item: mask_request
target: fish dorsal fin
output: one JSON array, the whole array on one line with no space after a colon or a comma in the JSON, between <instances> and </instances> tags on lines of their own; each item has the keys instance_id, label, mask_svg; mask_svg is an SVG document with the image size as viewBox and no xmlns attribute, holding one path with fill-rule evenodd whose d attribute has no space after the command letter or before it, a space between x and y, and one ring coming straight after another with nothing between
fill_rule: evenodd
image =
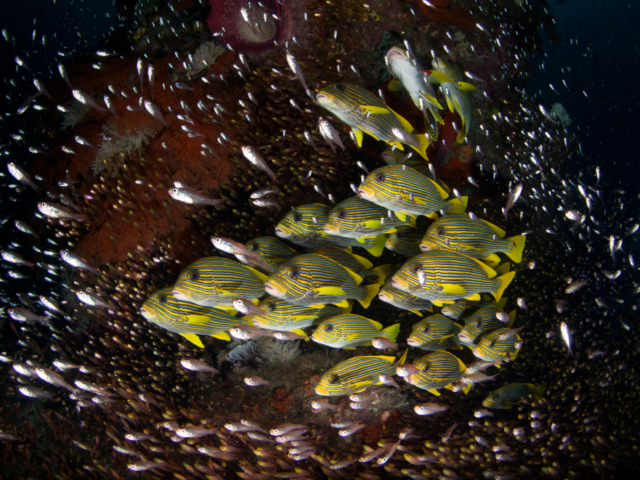
<instances>
[{"instance_id":1,"label":"fish dorsal fin","mask_svg":"<svg viewBox=\"0 0 640 480\"><path fill-rule=\"evenodd\" d=\"M457 82L457 86L461 91L468 92L477 91L478 89L476 86L470 83L466 82L459 81Z\"/></svg>"},{"instance_id":2,"label":"fish dorsal fin","mask_svg":"<svg viewBox=\"0 0 640 480\"><path fill-rule=\"evenodd\" d=\"M421 317L423 317L423 315L420 311L413 309L409 310L409 311Z\"/></svg>"},{"instance_id":3,"label":"fish dorsal fin","mask_svg":"<svg viewBox=\"0 0 640 480\"><path fill-rule=\"evenodd\" d=\"M400 365L405 364L408 353L409 350L407 348L404 353L402 355L395 363L396 365ZM391 362L392 364L395 359L394 357L388 357L393 359Z\"/></svg>"},{"instance_id":4,"label":"fish dorsal fin","mask_svg":"<svg viewBox=\"0 0 640 480\"><path fill-rule=\"evenodd\" d=\"M373 264L367 259L358 255L354 254L352 254L355 259L367 270L372 268Z\"/></svg>"},{"instance_id":5,"label":"fish dorsal fin","mask_svg":"<svg viewBox=\"0 0 640 480\"><path fill-rule=\"evenodd\" d=\"M363 282L363 278L353 271L347 267L344 267L343 265L343 267L348 273L357 285L358 285Z\"/></svg>"},{"instance_id":6,"label":"fish dorsal fin","mask_svg":"<svg viewBox=\"0 0 640 480\"><path fill-rule=\"evenodd\" d=\"M341 308L346 308L350 306L349 302L346 299L339 302L334 302L333 304Z\"/></svg>"},{"instance_id":7,"label":"fish dorsal fin","mask_svg":"<svg viewBox=\"0 0 640 480\"><path fill-rule=\"evenodd\" d=\"M427 389L428 392L436 396L441 396L441 395L437 390L433 389Z\"/></svg>"},{"instance_id":8,"label":"fish dorsal fin","mask_svg":"<svg viewBox=\"0 0 640 480\"><path fill-rule=\"evenodd\" d=\"M419 94L438 108L438 109L442 109L443 108L442 106L434 96L427 94L421 91L420 90Z\"/></svg>"},{"instance_id":9,"label":"fish dorsal fin","mask_svg":"<svg viewBox=\"0 0 640 480\"><path fill-rule=\"evenodd\" d=\"M379 330L379 331L383 329L383 325L380 323L374 320L370 319L368 319L371 324L377 329L375 330Z\"/></svg>"},{"instance_id":10,"label":"fish dorsal fin","mask_svg":"<svg viewBox=\"0 0 640 480\"><path fill-rule=\"evenodd\" d=\"M231 341L230 335L225 331L220 331L222 332L217 332L210 335L211 336L218 339L226 341Z\"/></svg>"},{"instance_id":11,"label":"fish dorsal fin","mask_svg":"<svg viewBox=\"0 0 640 480\"><path fill-rule=\"evenodd\" d=\"M485 220L480 219L483 222L495 232L497 237L500 238L504 238L506 232L499 227Z\"/></svg>"},{"instance_id":12,"label":"fish dorsal fin","mask_svg":"<svg viewBox=\"0 0 640 480\"><path fill-rule=\"evenodd\" d=\"M432 183L432 184L437 190L442 199L445 199L449 197L449 194L435 181L426 177L428 181Z\"/></svg>"},{"instance_id":13,"label":"fish dorsal fin","mask_svg":"<svg viewBox=\"0 0 640 480\"><path fill-rule=\"evenodd\" d=\"M199 337L195 334L191 333L183 333L179 334L181 335L192 343L201 348L205 348L202 342Z\"/></svg>"},{"instance_id":14,"label":"fish dorsal fin","mask_svg":"<svg viewBox=\"0 0 640 480\"><path fill-rule=\"evenodd\" d=\"M388 108L395 116L399 121L402 125L404 130L409 133L413 131L414 129L410 122L396 112L390 108Z\"/></svg>"},{"instance_id":15,"label":"fish dorsal fin","mask_svg":"<svg viewBox=\"0 0 640 480\"><path fill-rule=\"evenodd\" d=\"M515 309L510 312L509 313L510 320L507 326L509 328L511 328L515 320L517 313L517 312Z\"/></svg>"},{"instance_id":16,"label":"fish dorsal fin","mask_svg":"<svg viewBox=\"0 0 640 480\"><path fill-rule=\"evenodd\" d=\"M397 80L393 79L389 82L388 87L389 92L393 92L401 90L403 87L402 83Z\"/></svg>"},{"instance_id":17,"label":"fish dorsal fin","mask_svg":"<svg viewBox=\"0 0 640 480\"><path fill-rule=\"evenodd\" d=\"M266 275L260 272L256 269L252 267L245 265L243 266L248 269L258 277L263 283L267 281L269 277Z\"/></svg>"}]
</instances>

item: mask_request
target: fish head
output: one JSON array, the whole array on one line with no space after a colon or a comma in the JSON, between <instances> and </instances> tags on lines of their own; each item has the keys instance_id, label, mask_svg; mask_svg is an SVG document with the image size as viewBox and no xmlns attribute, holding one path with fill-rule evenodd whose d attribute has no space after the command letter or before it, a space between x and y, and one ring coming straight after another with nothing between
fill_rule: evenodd
<instances>
[{"instance_id":1,"label":"fish head","mask_svg":"<svg viewBox=\"0 0 640 480\"><path fill-rule=\"evenodd\" d=\"M469 345L473 344L473 343L475 339L469 330L465 328L458 335L458 339L464 344Z\"/></svg>"},{"instance_id":2,"label":"fish head","mask_svg":"<svg viewBox=\"0 0 640 480\"><path fill-rule=\"evenodd\" d=\"M391 47L386 54L386 58L389 65L400 62L406 62L410 60L406 52L402 49L398 47Z\"/></svg>"},{"instance_id":3,"label":"fish head","mask_svg":"<svg viewBox=\"0 0 640 480\"><path fill-rule=\"evenodd\" d=\"M412 335L407 338L407 343L409 346L416 347L420 347L420 344L421 346L423 342L416 336Z\"/></svg>"},{"instance_id":4,"label":"fish head","mask_svg":"<svg viewBox=\"0 0 640 480\"><path fill-rule=\"evenodd\" d=\"M344 336L344 332L339 323L332 318L321 322L313 333L310 338L314 341L323 345L336 347L341 344Z\"/></svg>"},{"instance_id":5,"label":"fish head","mask_svg":"<svg viewBox=\"0 0 640 480\"><path fill-rule=\"evenodd\" d=\"M322 231L322 227L326 222L328 211L328 207L321 204L307 204L295 208L288 212L282 220L277 224L275 234L281 238L288 238L293 237L300 238L304 238L312 236Z\"/></svg>"},{"instance_id":6,"label":"fish head","mask_svg":"<svg viewBox=\"0 0 640 480\"><path fill-rule=\"evenodd\" d=\"M297 298L302 296L309 291L313 282L313 277L311 269L294 259L294 261L285 262L279 266L276 271L265 283L265 291L272 296L283 299L290 298Z\"/></svg>"},{"instance_id":7,"label":"fish head","mask_svg":"<svg viewBox=\"0 0 640 480\"><path fill-rule=\"evenodd\" d=\"M346 393L345 389L342 384L342 380L338 376L330 370L323 375L318 383L315 388L315 393L318 395L325 396L342 395Z\"/></svg>"}]
</instances>

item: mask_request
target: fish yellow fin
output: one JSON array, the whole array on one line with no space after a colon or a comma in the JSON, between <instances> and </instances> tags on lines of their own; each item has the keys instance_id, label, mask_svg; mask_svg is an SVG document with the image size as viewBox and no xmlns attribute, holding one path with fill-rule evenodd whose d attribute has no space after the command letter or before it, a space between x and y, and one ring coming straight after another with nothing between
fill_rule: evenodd
<instances>
[{"instance_id":1,"label":"fish yellow fin","mask_svg":"<svg viewBox=\"0 0 640 480\"><path fill-rule=\"evenodd\" d=\"M488 278L492 278L496 276L497 272L493 269L481 261L477 259L473 259L476 263L477 265L481 267L487 276ZM467 257L470 258L472 257Z\"/></svg>"},{"instance_id":2,"label":"fish yellow fin","mask_svg":"<svg viewBox=\"0 0 640 480\"><path fill-rule=\"evenodd\" d=\"M449 195L451 190L450 189L441 179L437 179L436 181L441 188Z\"/></svg>"},{"instance_id":3,"label":"fish yellow fin","mask_svg":"<svg viewBox=\"0 0 640 480\"><path fill-rule=\"evenodd\" d=\"M405 364L409 349L406 349L400 358L396 361L395 357L384 357L386 358L390 358L392 359L390 363L397 365L400 365Z\"/></svg>"},{"instance_id":4,"label":"fish yellow fin","mask_svg":"<svg viewBox=\"0 0 640 480\"><path fill-rule=\"evenodd\" d=\"M363 266L365 270L372 269L373 265L369 260L361 256L354 254L351 255Z\"/></svg>"},{"instance_id":5,"label":"fish yellow fin","mask_svg":"<svg viewBox=\"0 0 640 480\"><path fill-rule=\"evenodd\" d=\"M314 304L312 305L308 305L312 308L320 309L325 307L325 304ZM303 318L305 317L301 317L299 318Z\"/></svg>"},{"instance_id":6,"label":"fish yellow fin","mask_svg":"<svg viewBox=\"0 0 640 480\"><path fill-rule=\"evenodd\" d=\"M450 206L450 212L448 213L465 213L466 207L467 207L468 197L464 196L462 198L462 203L458 198L454 198L448 201L448 202Z\"/></svg>"},{"instance_id":7,"label":"fish yellow fin","mask_svg":"<svg viewBox=\"0 0 640 480\"><path fill-rule=\"evenodd\" d=\"M457 87L462 91L466 92L477 91L478 89L476 86L470 83L466 82L458 81L457 83Z\"/></svg>"},{"instance_id":8,"label":"fish yellow fin","mask_svg":"<svg viewBox=\"0 0 640 480\"><path fill-rule=\"evenodd\" d=\"M266 282L267 281L269 277L256 269L252 267L245 265L243 266L248 269L258 277L262 282Z\"/></svg>"},{"instance_id":9,"label":"fish yellow fin","mask_svg":"<svg viewBox=\"0 0 640 480\"><path fill-rule=\"evenodd\" d=\"M441 395L437 390L433 389L427 389L428 392L436 396L441 396Z\"/></svg>"},{"instance_id":10,"label":"fish yellow fin","mask_svg":"<svg viewBox=\"0 0 640 480\"><path fill-rule=\"evenodd\" d=\"M342 314L347 314L351 313L353 307L352 306L348 301L348 306L346 307L340 307L344 309L343 310Z\"/></svg>"},{"instance_id":11,"label":"fish yellow fin","mask_svg":"<svg viewBox=\"0 0 640 480\"><path fill-rule=\"evenodd\" d=\"M366 242L365 237L360 237L356 239L357 242L363 244Z\"/></svg>"},{"instance_id":12,"label":"fish yellow fin","mask_svg":"<svg viewBox=\"0 0 640 480\"><path fill-rule=\"evenodd\" d=\"M426 160L428 160L427 151L431 144L428 138L423 134L413 134L414 138L416 139L419 146L417 147L412 145L412 149L413 148Z\"/></svg>"},{"instance_id":13,"label":"fish yellow fin","mask_svg":"<svg viewBox=\"0 0 640 480\"><path fill-rule=\"evenodd\" d=\"M456 357L456 360L457 358L459 364L460 372L464 372L464 369L465 371L467 367L466 366L460 359Z\"/></svg>"},{"instance_id":14,"label":"fish yellow fin","mask_svg":"<svg viewBox=\"0 0 640 480\"><path fill-rule=\"evenodd\" d=\"M306 341L307 339L308 341L308 337L306 333L301 329L293 329L295 330L291 330L291 332L301 336L304 336Z\"/></svg>"},{"instance_id":15,"label":"fish yellow fin","mask_svg":"<svg viewBox=\"0 0 640 480\"><path fill-rule=\"evenodd\" d=\"M209 317L205 315L188 315L183 317L186 318L187 322L186 323L190 325L201 325L206 323L210 321L210 317Z\"/></svg>"},{"instance_id":16,"label":"fish yellow fin","mask_svg":"<svg viewBox=\"0 0 640 480\"><path fill-rule=\"evenodd\" d=\"M343 249L344 251L348 253L352 253L352 247L347 247Z\"/></svg>"},{"instance_id":17,"label":"fish yellow fin","mask_svg":"<svg viewBox=\"0 0 640 480\"><path fill-rule=\"evenodd\" d=\"M534 388L533 392L532 393L536 401L539 401L545 393L547 388L547 384L545 383Z\"/></svg>"},{"instance_id":18,"label":"fish yellow fin","mask_svg":"<svg viewBox=\"0 0 640 480\"><path fill-rule=\"evenodd\" d=\"M382 324L376 321L371 319L367 319L376 329L377 330L382 330L383 326Z\"/></svg>"},{"instance_id":19,"label":"fish yellow fin","mask_svg":"<svg viewBox=\"0 0 640 480\"><path fill-rule=\"evenodd\" d=\"M382 227L382 223L379 219L376 219L372 220L368 220L364 222L363 221L363 226L368 229L378 229Z\"/></svg>"},{"instance_id":20,"label":"fish yellow fin","mask_svg":"<svg viewBox=\"0 0 640 480\"><path fill-rule=\"evenodd\" d=\"M218 332L210 335L211 336L218 339L226 341L231 341L230 335L227 332L223 331L222 332Z\"/></svg>"},{"instance_id":21,"label":"fish yellow fin","mask_svg":"<svg viewBox=\"0 0 640 480\"><path fill-rule=\"evenodd\" d=\"M498 238L504 238L506 232L499 227L485 220L480 220L483 222L493 230Z\"/></svg>"},{"instance_id":22,"label":"fish yellow fin","mask_svg":"<svg viewBox=\"0 0 640 480\"><path fill-rule=\"evenodd\" d=\"M482 261L488 264L489 264L489 266L493 268L498 266L500 262L500 258L497 254L493 253L489 255L483 258L482 257Z\"/></svg>"},{"instance_id":23,"label":"fish yellow fin","mask_svg":"<svg viewBox=\"0 0 640 480\"><path fill-rule=\"evenodd\" d=\"M333 286L327 286L323 287L319 287L312 290L317 295L336 297L340 297L345 296L345 292L342 288Z\"/></svg>"},{"instance_id":24,"label":"fish yellow fin","mask_svg":"<svg viewBox=\"0 0 640 480\"><path fill-rule=\"evenodd\" d=\"M372 385L374 385L374 382L370 380L365 380L363 381L357 382L354 386L354 387L359 389L358 392L360 391L364 391L367 388Z\"/></svg>"},{"instance_id":25,"label":"fish yellow fin","mask_svg":"<svg viewBox=\"0 0 640 480\"><path fill-rule=\"evenodd\" d=\"M525 244L526 236L522 235L512 237L508 238L507 240L513 243L514 247L510 252L504 252L510 259L516 263L521 263Z\"/></svg>"},{"instance_id":26,"label":"fish yellow fin","mask_svg":"<svg viewBox=\"0 0 640 480\"><path fill-rule=\"evenodd\" d=\"M396 342L396 339L399 332L400 326L400 324L394 324L382 330L386 335L388 339L392 341L392 342Z\"/></svg>"},{"instance_id":27,"label":"fish yellow fin","mask_svg":"<svg viewBox=\"0 0 640 480\"><path fill-rule=\"evenodd\" d=\"M441 293L444 293L450 295L454 295L461 296L465 294L466 294L466 289L463 287L459 285L455 284L451 284L445 283L446 284L441 284L440 287L442 288Z\"/></svg>"},{"instance_id":28,"label":"fish yellow fin","mask_svg":"<svg viewBox=\"0 0 640 480\"><path fill-rule=\"evenodd\" d=\"M429 70L428 72L427 81L430 83L453 83L451 79L445 74L436 70Z\"/></svg>"},{"instance_id":29,"label":"fish yellow fin","mask_svg":"<svg viewBox=\"0 0 640 480\"><path fill-rule=\"evenodd\" d=\"M414 217L410 217L408 221L408 224L412 227L416 228L416 218Z\"/></svg>"},{"instance_id":30,"label":"fish yellow fin","mask_svg":"<svg viewBox=\"0 0 640 480\"><path fill-rule=\"evenodd\" d=\"M434 306L438 307L442 307L443 306L445 302L442 301L438 300L431 300L431 302ZM447 303L455 303L453 302L446 302Z\"/></svg>"},{"instance_id":31,"label":"fish yellow fin","mask_svg":"<svg viewBox=\"0 0 640 480\"><path fill-rule=\"evenodd\" d=\"M442 106L434 96L427 94L423 92L420 92L420 95L423 97L438 108L438 109L442 109L443 108Z\"/></svg>"},{"instance_id":32,"label":"fish yellow fin","mask_svg":"<svg viewBox=\"0 0 640 480\"><path fill-rule=\"evenodd\" d=\"M439 216L437 212L433 212L425 216L428 218L433 220L437 220L439 217Z\"/></svg>"},{"instance_id":33,"label":"fish yellow fin","mask_svg":"<svg viewBox=\"0 0 640 480\"><path fill-rule=\"evenodd\" d=\"M407 218L407 216L405 213L399 212L394 212L394 213L398 218L400 221L405 222Z\"/></svg>"},{"instance_id":34,"label":"fish yellow fin","mask_svg":"<svg viewBox=\"0 0 640 480\"><path fill-rule=\"evenodd\" d=\"M191 333L180 333L180 336L181 335L192 343L201 348L205 348L202 342L199 337L195 334Z\"/></svg>"},{"instance_id":35,"label":"fish yellow fin","mask_svg":"<svg viewBox=\"0 0 640 480\"><path fill-rule=\"evenodd\" d=\"M468 297L463 297L467 300L472 301L479 301L481 298L480 294L476 293Z\"/></svg>"},{"instance_id":36,"label":"fish yellow fin","mask_svg":"<svg viewBox=\"0 0 640 480\"><path fill-rule=\"evenodd\" d=\"M381 235L376 236L374 242L372 246L365 248L372 256L377 257L381 256L384 250L386 240L386 236L383 234L379 234Z\"/></svg>"},{"instance_id":37,"label":"fish yellow fin","mask_svg":"<svg viewBox=\"0 0 640 480\"><path fill-rule=\"evenodd\" d=\"M499 274L505 274L509 272L510 270L511 265L510 262L506 262L496 268L496 272Z\"/></svg>"},{"instance_id":38,"label":"fish yellow fin","mask_svg":"<svg viewBox=\"0 0 640 480\"><path fill-rule=\"evenodd\" d=\"M409 310L409 311L421 317L423 317L423 315L420 311L413 309Z\"/></svg>"},{"instance_id":39,"label":"fish yellow fin","mask_svg":"<svg viewBox=\"0 0 640 480\"><path fill-rule=\"evenodd\" d=\"M391 266L390 264L385 264L379 266L372 269L377 275L377 279L376 279L375 283L383 284L385 282L386 278L387 277L390 270Z\"/></svg>"},{"instance_id":40,"label":"fish yellow fin","mask_svg":"<svg viewBox=\"0 0 640 480\"><path fill-rule=\"evenodd\" d=\"M496 300L500 300L504 292L515 276L515 272L510 272L497 278L499 285L494 295Z\"/></svg>"},{"instance_id":41,"label":"fish yellow fin","mask_svg":"<svg viewBox=\"0 0 640 480\"><path fill-rule=\"evenodd\" d=\"M515 310L511 310L513 311L509 312L510 321L508 323L507 328L511 328L515 320L517 313L517 311Z\"/></svg>"},{"instance_id":42,"label":"fish yellow fin","mask_svg":"<svg viewBox=\"0 0 640 480\"><path fill-rule=\"evenodd\" d=\"M437 182L432 179L427 178L431 184L435 187L442 199L446 199L449 197L449 193L444 190Z\"/></svg>"},{"instance_id":43,"label":"fish yellow fin","mask_svg":"<svg viewBox=\"0 0 640 480\"><path fill-rule=\"evenodd\" d=\"M388 108L389 111L395 115L395 116L402 125L403 129L407 132L411 133L414 129L410 122L396 112L390 108Z\"/></svg>"},{"instance_id":44,"label":"fish yellow fin","mask_svg":"<svg viewBox=\"0 0 640 480\"><path fill-rule=\"evenodd\" d=\"M482 297L482 301L489 303L491 303L497 307L498 309L503 310L505 305L506 305L507 297L503 298L499 301L494 302L490 302L490 297L486 296L488 295L483 294ZM508 272L504 272L502 273L506 273Z\"/></svg>"},{"instance_id":45,"label":"fish yellow fin","mask_svg":"<svg viewBox=\"0 0 640 480\"><path fill-rule=\"evenodd\" d=\"M358 147L361 147L362 146L363 138L363 131L357 128L352 127L352 132L353 132L356 139L356 144L357 142Z\"/></svg>"},{"instance_id":46,"label":"fish yellow fin","mask_svg":"<svg viewBox=\"0 0 640 480\"><path fill-rule=\"evenodd\" d=\"M454 112L455 108L454 104L448 92L445 95L446 102L450 112Z\"/></svg>"},{"instance_id":47,"label":"fish yellow fin","mask_svg":"<svg viewBox=\"0 0 640 480\"><path fill-rule=\"evenodd\" d=\"M465 395L468 394L471 389L473 385L471 384L469 384L464 387L463 387L462 391L463 391Z\"/></svg>"},{"instance_id":48,"label":"fish yellow fin","mask_svg":"<svg viewBox=\"0 0 640 480\"><path fill-rule=\"evenodd\" d=\"M380 289L381 285L377 284L368 285L363 287L366 291L365 297L359 301L364 309L368 308Z\"/></svg>"},{"instance_id":49,"label":"fish yellow fin","mask_svg":"<svg viewBox=\"0 0 640 480\"><path fill-rule=\"evenodd\" d=\"M391 109L385 106L385 107L374 106L370 105L363 105L362 108L363 109L365 114L371 111L371 115L379 115L388 114Z\"/></svg>"},{"instance_id":50,"label":"fish yellow fin","mask_svg":"<svg viewBox=\"0 0 640 480\"><path fill-rule=\"evenodd\" d=\"M343 267L349 274L357 285L358 285L363 282L363 278L359 275L347 267L344 267L343 265Z\"/></svg>"},{"instance_id":51,"label":"fish yellow fin","mask_svg":"<svg viewBox=\"0 0 640 480\"><path fill-rule=\"evenodd\" d=\"M356 350L356 347L341 347L341 349L346 350Z\"/></svg>"},{"instance_id":52,"label":"fish yellow fin","mask_svg":"<svg viewBox=\"0 0 640 480\"><path fill-rule=\"evenodd\" d=\"M401 90L403 87L402 83L395 79L393 79L389 82L388 87L389 92L393 92Z\"/></svg>"},{"instance_id":53,"label":"fish yellow fin","mask_svg":"<svg viewBox=\"0 0 640 480\"><path fill-rule=\"evenodd\" d=\"M334 305L342 308L345 308L351 305L349 303L346 299L339 302L335 302L333 303Z\"/></svg>"},{"instance_id":54,"label":"fish yellow fin","mask_svg":"<svg viewBox=\"0 0 640 480\"><path fill-rule=\"evenodd\" d=\"M301 315L297 316L293 316L290 318L292 318L296 321L301 321L314 320L318 318L317 316L313 315ZM313 305L309 306L314 308L317 306ZM318 307L319 308L325 307L323 306L325 305Z\"/></svg>"}]
</instances>

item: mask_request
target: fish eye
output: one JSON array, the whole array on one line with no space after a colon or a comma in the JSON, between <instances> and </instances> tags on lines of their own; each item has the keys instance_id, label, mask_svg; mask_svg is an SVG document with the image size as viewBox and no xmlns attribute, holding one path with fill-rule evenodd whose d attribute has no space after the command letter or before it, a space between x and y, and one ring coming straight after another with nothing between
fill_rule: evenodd
<instances>
[{"instance_id":1,"label":"fish eye","mask_svg":"<svg viewBox=\"0 0 640 480\"><path fill-rule=\"evenodd\" d=\"M328 379L329 383L333 385L338 384L340 383L340 379L339 379L338 375L334 375Z\"/></svg>"},{"instance_id":2,"label":"fish eye","mask_svg":"<svg viewBox=\"0 0 640 480\"><path fill-rule=\"evenodd\" d=\"M344 85L340 84L336 84L335 86L336 90L340 91L344 91L345 89Z\"/></svg>"},{"instance_id":3,"label":"fish eye","mask_svg":"<svg viewBox=\"0 0 640 480\"><path fill-rule=\"evenodd\" d=\"M299 271L297 268L291 268L289 272L289 276L294 279L298 277L300 272Z\"/></svg>"},{"instance_id":4,"label":"fish eye","mask_svg":"<svg viewBox=\"0 0 640 480\"><path fill-rule=\"evenodd\" d=\"M411 272L415 274L417 274L418 273L420 269L420 265L415 265L411 268Z\"/></svg>"},{"instance_id":5,"label":"fish eye","mask_svg":"<svg viewBox=\"0 0 640 480\"><path fill-rule=\"evenodd\" d=\"M294 221L296 222L300 222L302 219L302 215L298 213L295 213L293 217Z\"/></svg>"},{"instance_id":6,"label":"fish eye","mask_svg":"<svg viewBox=\"0 0 640 480\"><path fill-rule=\"evenodd\" d=\"M193 281L197 281L199 278L199 274L196 270L189 275L189 278Z\"/></svg>"},{"instance_id":7,"label":"fish eye","mask_svg":"<svg viewBox=\"0 0 640 480\"><path fill-rule=\"evenodd\" d=\"M168 298L164 295L161 295L159 298L159 303L163 304L166 303L167 299Z\"/></svg>"},{"instance_id":8,"label":"fish eye","mask_svg":"<svg viewBox=\"0 0 640 480\"><path fill-rule=\"evenodd\" d=\"M427 325L422 328L422 332L426 334L427 333L428 333L430 328L429 325Z\"/></svg>"},{"instance_id":9,"label":"fish eye","mask_svg":"<svg viewBox=\"0 0 640 480\"><path fill-rule=\"evenodd\" d=\"M326 332L330 332L333 331L333 327L334 328L332 324L326 324L324 327L324 328Z\"/></svg>"},{"instance_id":10,"label":"fish eye","mask_svg":"<svg viewBox=\"0 0 640 480\"><path fill-rule=\"evenodd\" d=\"M436 234L440 236L444 236L445 232L446 231L442 228L441 228L436 231Z\"/></svg>"},{"instance_id":11,"label":"fish eye","mask_svg":"<svg viewBox=\"0 0 640 480\"><path fill-rule=\"evenodd\" d=\"M258 251L260 247L259 248L259 244L255 243L251 245L250 249L253 251Z\"/></svg>"},{"instance_id":12,"label":"fish eye","mask_svg":"<svg viewBox=\"0 0 640 480\"><path fill-rule=\"evenodd\" d=\"M338 218L343 219L345 218L346 214L344 210L342 210L337 213Z\"/></svg>"},{"instance_id":13,"label":"fish eye","mask_svg":"<svg viewBox=\"0 0 640 480\"><path fill-rule=\"evenodd\" d=\"M266 309L268 310L266 311L272 312L276 310L276 305L272 303L268 305Z\"/></svg>"},{"instance_id":14,"label":"fish eye","mask_svg":"<svg viewBox=\"0 0 640 480\"><path fill-rule=\"evenodd\" d=\"M384 182L385 180L385 175L383 174L379 174L376 176L376 180L379 182Z\"/></svg>"}]
</instances>

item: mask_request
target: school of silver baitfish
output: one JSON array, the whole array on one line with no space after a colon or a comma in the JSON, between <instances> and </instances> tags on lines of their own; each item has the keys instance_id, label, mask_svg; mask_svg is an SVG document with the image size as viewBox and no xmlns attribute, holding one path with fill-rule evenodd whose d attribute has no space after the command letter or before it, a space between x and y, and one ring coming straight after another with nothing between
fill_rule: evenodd
<instances>
[{"instance_id":1,"label":"school of silver baitfish","mask_svg":"<svg viewBox=\"0 0 640 480\"><path fill-rule=\"evenodd\" d=\"M57 204L51 191L38 204L35 222L47 223L47 247L26 218L2 220L37 240L33 249L47 260L32 263L23 236L2 244L3 282L25 288L13 299L3 291L3 312L19 340L0 356L6 396L22 395L50 411L38 417L64 445L70 434L56 435L55 422L72 432L73 466L49 474L56 478L124 478L128 470L162 477L224 479L318 478L497 478L623 478L627 468L621 464L636 452L635 408L637 342L633 338L640 285L632 252L639 224L637 209L626 194L608 183L596 165L586 165L577 176L566 172L552 159L554 150L577 150L575 139L540 106L538 115L525 95L519 109L494 115L495 126L482 125L482 133L508 138L501 172L484 169L482 187L471 177L469 183L484 192L507 176L507 196L468 208L469 199L437 177L426 150L437 141L443 112L457 112L463 124L454 126L457 144L469 141L479 80L442 55L434 55L430 69L424 69L407 40L389 49L384 60L397 89L404 89L424 117L427 133L416 134L411 123L355 79L326 84L322 78L306 83L304 64L292 40L277 55L290 71L276 72L313 101L318 134L334 153L348 150L341 123L349 127L353 151L369 137L389 145L381 157L386 165L368 169L360 160L361 179L341 171L340 181L350 184L352 195L340 201L315 183L315 192L327 202L300 203L281 214L278 173L255 145L237 144L237 149L257 170L264 186L249 193L254 207L271 207L281 219L266 233L243 242L220 234L210 237L214 252L186 266L163 287L137 287L171 260L169 249L131 252L128 271L113 268L133 282L122 283L108 267L97 268L73 252L73 235L91 214L73 203ZM40 183L14 160L6 164L13 196L42 195ZM223 203L178 183L166 192L176 201L213 207ZM10 449L25 445L27 434L1 418L0 439ZM265 349L295 351L287 365L267 369ZM47 295L28 288L31 269L52 285ZM19 115L48 93L41 82L35 82L38 92L19 107ZM166 125L163 115L149 99L140 102L151 116ZM86 92L74 91L77 101L103 110ZM500 40L478 23L478 30L498 46ZM227 349L205 337L234 343ZM303 141L317 149L306 129ZM266 405L285 405L261 414ZM322 362L305 366L305 357ZM211 356L211 344L223 354ZM35 476L44 467L30 465Z\"/></svg>"}]
</instances>

